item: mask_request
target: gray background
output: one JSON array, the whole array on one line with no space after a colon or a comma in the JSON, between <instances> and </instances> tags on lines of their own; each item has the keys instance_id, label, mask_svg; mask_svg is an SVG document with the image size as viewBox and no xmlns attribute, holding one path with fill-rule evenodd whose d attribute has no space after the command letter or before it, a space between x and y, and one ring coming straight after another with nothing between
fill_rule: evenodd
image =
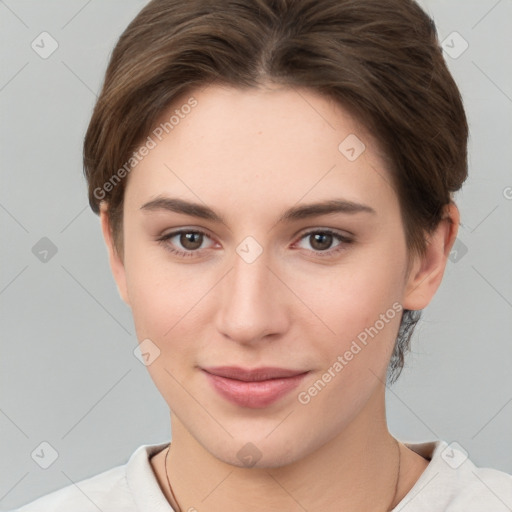
<instances>
[{"instance_id":1,"label":"gray background","mask_svg":"<svg viewBox=\"0 0 512 512\"><path fill-rule=\"evenodd\" d=\"M137 343L129 310L120 299L110 273L97 217L88 209L81 163L81 142L116 38L146 2L141 0L59 0L48 1L0 0L1 48L0 102L1 108L1 155L0 224L2 231L0 282L1 334L0 385L0 508L9 509L124 462L139 445L169 440L168 410L144 367L132 354ZM470 46L458 57L445 57L460 87L470 122L470 178L456 198L462 217L456 252L452 255L441 287L417 328L407 366L399 382L387 392L389 430L403 441L443 440L458 442L478 466L490 466L512 474L512 265L512 152L512 90L510 65L512 4L511 0L423 0L422 5L435 17L441 41L447 38L453 56L463 50L463 41L449 34L456 30ZM45 440L60 456L46 471L33 461L30 454ZM43 30L49 32L59 45L54 53L44 60L30 46ZM48 237L58 250L43 263L31 250L42 237Z\"/></svg>"}]
</instances>

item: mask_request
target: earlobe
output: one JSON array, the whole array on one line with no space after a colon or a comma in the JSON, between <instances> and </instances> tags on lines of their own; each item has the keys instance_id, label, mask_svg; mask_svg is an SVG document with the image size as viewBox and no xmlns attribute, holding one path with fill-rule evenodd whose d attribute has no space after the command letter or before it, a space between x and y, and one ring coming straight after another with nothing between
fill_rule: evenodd
<instances>
[{"instance_id":1,"label":"earlobe","mask_svg":"<svg viewBox=\"0 0 512 512\"><path fill-rule=\"evenodd\" d=\"M110 223L107 212L107 205L102 203L100 209L100 219L102 231L109 258L110 267L120 295L123 301L128 305L130 305L130 303L127 291L126 274L123 260L116 249L113 238Z\"/></svg>"},{"instance_id":2,"label":"earlobe","mask_svg":"<svg viewBox=\"0 0 512 512\"><path fill-rule=\"evenodd\" d=\"M416 256L406 284L403 303L404 309L415 310L423 309L429 304L440 285L446 266L448 257L457 235L460 218L459 212L455 204L452 202L445 207L443 218L433 233L428 237L426 250L424 256Z\"/></svg>"}]
</instances>

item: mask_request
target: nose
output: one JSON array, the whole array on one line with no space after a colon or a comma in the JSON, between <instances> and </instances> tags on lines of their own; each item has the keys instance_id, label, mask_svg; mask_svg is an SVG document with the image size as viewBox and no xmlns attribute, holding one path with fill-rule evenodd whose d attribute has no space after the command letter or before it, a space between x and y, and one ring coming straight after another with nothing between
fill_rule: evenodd
<instances>
[{"instance_id":1,"label":"nose","mask_svg":"<svg viewBox=\"0 0 512 512\"><path fill-rule=\"evenodd\" d=\"M249 262L235 253L233 260L233 267L223 281L221 292L217 306L216 322L218 331L223 335L234 341L244 344L256 343L266 337L274 339L280 334L285 333L289 326L289 310L290 298L286 301L286 288L271 267L264 251L255 261Z\"/></svg>"}]
</instances>

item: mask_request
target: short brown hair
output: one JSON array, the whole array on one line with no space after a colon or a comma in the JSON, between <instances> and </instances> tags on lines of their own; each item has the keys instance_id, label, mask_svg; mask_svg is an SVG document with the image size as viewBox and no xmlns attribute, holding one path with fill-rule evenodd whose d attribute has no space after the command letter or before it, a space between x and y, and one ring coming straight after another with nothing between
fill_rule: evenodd
<instances>
[{"instance_id":1,"label":"short brown hair","mask_svg":"<svg viewBox=\"0 0 512 512\"><path fill-rule=\"evenodd\" d=\"M94 212L99 213L100 202L105 200L117 250L122 256L122 218L126 171L119 172L153 127L155 123L174 100L188 91L214 83L240 88L259 87L267 81L284 86L308 88L338 102L359 120L382 146L399 200L409 253L423 254L426 247L425 235L436 228L442 218L444 207L452 201L452 193L459 189L467 176L467 149L468 127L460 93L444 61L433 20L412 0L151 0L121 34L110 60L102 88L84 140L84 168L89 187L89 202ZM400 375L413 330L422 312L405 310L388 371L388 382L393 383Z\"/></svg>"}]
</instances>

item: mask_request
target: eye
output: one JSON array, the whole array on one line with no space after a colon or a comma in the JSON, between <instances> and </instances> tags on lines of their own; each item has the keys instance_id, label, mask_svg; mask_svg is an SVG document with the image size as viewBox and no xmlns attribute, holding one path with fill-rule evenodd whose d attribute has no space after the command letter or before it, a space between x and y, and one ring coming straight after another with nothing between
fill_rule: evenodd
<instances>
[{"instance_id":1,"label":"eye","mask_svg":"<svg viewBox=\"0 0 512 512\"><path fill-rule=\"evenodd\" d=\"M332 256L345 249L346 249L346 245L352 243L352 239L346 236L328 229L311 231L306 233L301 237L301 241L307 241L313 249L312 252L322 257ZM334 249L331 249L334 240L338 240L338 244L334 246Z\"/></svg>"},{"instance_id":2,"label":"eye","mask_svg":"<svg viewBox=\"0 0 512 512\"><path fill-rule=\"evenodd\" d=\"M188 229L183 229L169 233L157 239L157 241L163 245L168 251L181 257L185 257L196 256L200 251L202 243L203 244L205 237L210 238L204 231ZM181 250L175 246L179 243L185 250ZM176 241L172 242L174 238Z\"/></svg>"},{"instance_id":3,"label":"eye","mask_svg":"<svg viewBox=\"0 0 512 512\"><path fill-rule=\"evenodd\" d=\"M179 257L193 257L199 255L205 247L201 247L206 238L211 240L208 234L202 230L182 229L163 235L156 240L164 246L166 250ZM301 242L309 239L309 243L313 250L306 248L305 249L321 257L332 257L342 250L346 249L347 245L353 242L351 238L328 229L327 229L306 232L300 239ZM331 248L334 241L338 240L338 244Z\"/></svg>"}]
</instances>

